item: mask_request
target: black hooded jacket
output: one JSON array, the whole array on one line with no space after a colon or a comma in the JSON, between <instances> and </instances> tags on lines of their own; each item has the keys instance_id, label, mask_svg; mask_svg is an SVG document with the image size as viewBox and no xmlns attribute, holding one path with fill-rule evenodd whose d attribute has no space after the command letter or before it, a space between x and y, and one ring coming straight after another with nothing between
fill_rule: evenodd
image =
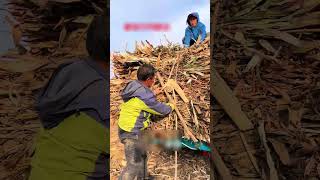
<instances>
[{"instance_id":1,"label":"black hooded jacket","mask_svg":"<svg viewBox=\"0 0 320 180\"><path fill-rule=\"evenodd\" d=\"M84 112L109 129L109 74L93 60L89 58L81 60L77 60L73 62L60 65L54 73L47 84L41 92L37 100L36 108L39 113L42 124L45 129L50 129L56 126L67 117L78 112Z\"/></svg>"}]
</instances>

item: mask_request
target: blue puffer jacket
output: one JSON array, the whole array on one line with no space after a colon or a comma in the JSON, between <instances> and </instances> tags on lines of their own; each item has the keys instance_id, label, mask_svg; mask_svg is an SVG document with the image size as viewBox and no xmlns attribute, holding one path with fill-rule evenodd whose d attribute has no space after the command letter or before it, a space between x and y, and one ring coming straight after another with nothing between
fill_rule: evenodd
<instances>
[{"instance_id":1,"label":"blue puffer jacket","mask_svg":"<svg viewBox=\"0 0 320 180\"><path fill-rule=\"evenodd\" d=\"M195 42L198 38L200 34L201 36L201 43L206 37L206 26L201 22L200 21L199 14L196 12L190 13L193 15L198 18L198 23L196 27L192 27L188 24L188 20L187 22L188 26L185 30L185 36L183 40L183 43L185 47L189 47L190 45L190 41L192 38Z\"/></svg>"}]
</instances>

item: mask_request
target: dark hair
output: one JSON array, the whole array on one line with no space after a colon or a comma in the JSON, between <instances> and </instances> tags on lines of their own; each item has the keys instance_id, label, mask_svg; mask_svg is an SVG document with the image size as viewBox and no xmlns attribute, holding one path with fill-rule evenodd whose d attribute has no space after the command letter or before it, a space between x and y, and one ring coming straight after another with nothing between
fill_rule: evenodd
<instances>
[{"instance_id":1,"label":"dark hair","mask_svg":"<svg viewBox=\"0 0 320 180\"><path fill-rule=\"evenodd\" d=\"M190 25L190 20L197 19L198 19L195 15L191 14L189 14L187 18L187 24Z\"/></svg>"},{"instance_id":2,"label":"dark hair","mask_svg":"<svg viewBox=\"0 0 320 180\"><path fill-rule=\"evenodd\" d=\"M148 64L144 64L140 66L137 72L137 76L138 80L143 81L147 80L149 78L154 76L156 72L156 70L152 65Z\"/></svg>"},{"instance_id":3,"label":"dark hair","mask_svg":"<svg viewBox=\"0 0 320 180\"><path fill-rule=\"evenodd\" d=\"M109 46L110 48L108 31L109 25L109 17L108 19L106 15L99 15L95 16L89 27L87 32L86 47L88 52L90 56L91 57L96 60L100 60L107 61L107 59L109 55Z\"/></svg>"}]
</instances>

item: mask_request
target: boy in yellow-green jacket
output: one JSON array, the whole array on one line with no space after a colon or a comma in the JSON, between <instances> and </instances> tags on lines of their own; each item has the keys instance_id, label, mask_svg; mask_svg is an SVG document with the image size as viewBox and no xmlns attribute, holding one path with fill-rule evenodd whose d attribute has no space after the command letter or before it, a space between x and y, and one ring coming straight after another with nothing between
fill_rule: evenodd
<instances>
[{"instance_id":1,"label":"boy in yellow-green jacket","mask_svg":"<svg viewBox=\"0 0 320 180\"><path fill-rule=\"evenodd\" d=\"M107 16L96 16L88 29L87 36L86 45L89 57L79 59L62 65L55 71L47 84L41 92L38 98L36 108L38 111L42 125L41 129L36 140L35 148L35 152L32 158L30 180L85 180L89 179L102 180L109 179L109 83L109 62L108 57L109 47L108 25Z\"/></svg>"},{"instance_id":2,"label":"boy in yellow-green jacket","mask_svg":"<svg viewBox=\"0 0 320 180\"><path fill-rule=\"evenodd\" d=\"M140 146L141 142L141 131L148 127L150 122L157 116L163 117L171 113L174 108L174 104L167 103L167 104L159 102L154 94L150 89L154 83L156 70L152 65L146 64L140 66L137 72L137 76L138 80L133 81L127 84L127 85L122 92L122 98L124 102L119 109L121 109L118 122L119 130L119 136L121 141L125 147L125 153L127 165L122 172L119 178L121 180L132 180L136 178L139 180L144 178L147 179L151 177L147 175L146 159L146 152L144 148Z\"/></svg>"}]
</instances>

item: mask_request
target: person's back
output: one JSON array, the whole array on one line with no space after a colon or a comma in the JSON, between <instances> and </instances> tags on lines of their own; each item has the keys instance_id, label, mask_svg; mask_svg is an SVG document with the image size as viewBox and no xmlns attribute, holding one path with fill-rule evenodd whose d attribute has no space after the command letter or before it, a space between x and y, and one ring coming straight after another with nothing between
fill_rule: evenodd
<instances>
[{"instance_id":1,"label":"person's back","mask_svg":"<svg viewBox=\"0 0 320 180\"><path fill-rule=\"evenodd\" d=\"M96 17L88 30L87 43L87 47L90 57L61 65L54 73L40 95L36 106L42 123L42 127L37 137L35 153L31 163L32 167L29 180L60 180L109 179L109 169L108 165L109 155L109 91L108 85L109 76L107 72L107 39L106 28L102 25L106 23L106 17ZM100 39L99 47L92 47L95 42ZM101 28L99 33L96 32L97 28Z\"/></svg>"}]
</instances>

